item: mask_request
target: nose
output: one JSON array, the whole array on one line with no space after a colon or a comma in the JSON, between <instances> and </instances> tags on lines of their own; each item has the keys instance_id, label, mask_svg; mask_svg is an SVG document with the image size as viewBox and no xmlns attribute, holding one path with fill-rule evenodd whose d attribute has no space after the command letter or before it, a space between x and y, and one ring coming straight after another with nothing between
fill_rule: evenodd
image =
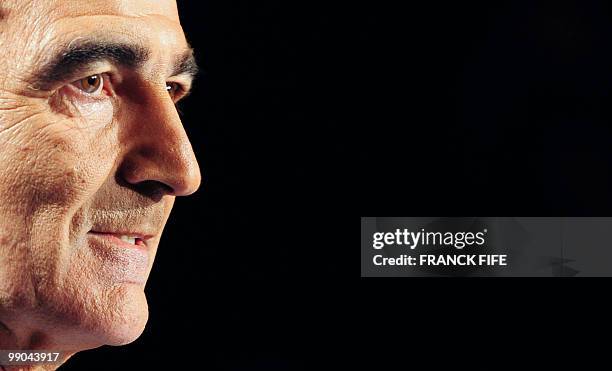
<instances>
[{"instance_id":1,"label":"nose","mask_svg":"<svg viewBox=\"0 0 612 371\"><path fill-rule=\"evenodd\" d=\"M120 169L121 176L123 180L134 186L156 183L164 184L164 193L176 196L184 196L194 193L199 187L201 183L201 175L198 163L173 101L166 92L162 91L147 96L134 107L130 107L127 119L130 123L122 136L125 143L130 143L128 151L123 160Z\"/></svg>"}]
</instances>

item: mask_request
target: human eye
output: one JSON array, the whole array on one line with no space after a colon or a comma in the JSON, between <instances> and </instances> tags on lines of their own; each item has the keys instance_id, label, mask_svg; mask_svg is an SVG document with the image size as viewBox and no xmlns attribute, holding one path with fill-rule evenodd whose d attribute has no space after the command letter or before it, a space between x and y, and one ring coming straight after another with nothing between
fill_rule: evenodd
<instances>
[{"instance_id":1,"label":"human eye","mask_svg":"<svg viewBox=\"0 0 612 371\"><path fill-rule=\"evenodd\" d=\"M189 90L189 88L185 87L182 83L176 82L166 82L166 90L174 102L177 102L188 94Z\"/></svg>"},{"instance_id":2,"label":"human eye","mask_svg":"<svg viewBox=\"0 0 612 371\"><path fill-rule=\"evenodd\" d=\"M94 74L80 79L73 82L70 84L80 91L88 95L94 96L99 95L102 93L105 86L105 78L103 74Z\"/></svg>"},{"instance_id":3,"label":"human eye","mask_svg":"<svg viewBox=\"0 0 612 371\"><path fill-rule=\"evenodd\" d=\"M76 80L70 79L66 82L54 93L50 102L52 108L59 112L73 116L83 115L93 109L97 109L103 104L114 102L115 95L110 73L93 73L86 75L84 74Z\"/></svg>"},{"instance_id":4,"label":"human eye","mask_svg":"<svg viewBox=\"0 0 612 371\"><path fill-rule=\"evenodd\" d=\"M84 103L105 100L114 97L113 85L110 73L95 73L97 74L84 75L78 79L64 84L58 91L60 97L71 101L75 103Z\"/></svg>"}]
</instances>

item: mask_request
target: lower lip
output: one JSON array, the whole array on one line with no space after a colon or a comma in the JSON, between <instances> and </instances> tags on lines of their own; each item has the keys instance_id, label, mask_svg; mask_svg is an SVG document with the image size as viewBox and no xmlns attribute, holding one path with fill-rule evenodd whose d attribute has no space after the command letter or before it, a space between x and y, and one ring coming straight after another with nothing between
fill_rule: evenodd
<instances>
[{"instance_id":1,"label":"lower lip","mask_svg":"<svg viewBox=\"0 0 612 371\"><path fill-rule=\"evenodd\" d=\"M94 252L102 261L102 265L98 273L106 277L115 282L126 283L130 283L142 285L146 282L149 263L149 255L145 245L142 241L138 241L136 245L122 240L115 235L104 233L95 233L91 232L87 234L89 245L93 248Z\"/></svg>"}]
</instances>

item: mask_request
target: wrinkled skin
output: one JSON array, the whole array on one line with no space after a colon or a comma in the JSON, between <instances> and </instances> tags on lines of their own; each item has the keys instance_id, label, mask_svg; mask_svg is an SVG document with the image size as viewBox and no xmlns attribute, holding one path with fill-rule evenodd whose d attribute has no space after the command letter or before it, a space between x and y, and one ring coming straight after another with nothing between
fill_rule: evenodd
<instances>
[{"instance_id":1,"label":"wrinkled skin","mask_svg":"<svg viewBox=\"0 0 612 371\"><path fill-rule=\"evenodd\" d=\"M149 314L142 282L128 282L113 265L118 260L98 245L92 245L92 230L103 227L107 231L144 231L150 234L146 244L147 262L145 280L149 275L160 237L176 197L194 193L200 185L200 170L174 104L183 94L169 95L167 84L174 81L189 90L192 77L169 74L172 62L189 47L182 30L174 0L66 0L0 1L0 169L0 349L40 349L65 351L64 360L76 352L105 345L121 345L134 341L144 329ZM91 35L137 43L150 50L147 61L138 67L115 66L112 61L95 62L68 81L42 88L29 80L31 73L59 47ZM92 75L105 73L103 90L90 95L80 89L79 81Z\"/></svg>"}]
</instances>

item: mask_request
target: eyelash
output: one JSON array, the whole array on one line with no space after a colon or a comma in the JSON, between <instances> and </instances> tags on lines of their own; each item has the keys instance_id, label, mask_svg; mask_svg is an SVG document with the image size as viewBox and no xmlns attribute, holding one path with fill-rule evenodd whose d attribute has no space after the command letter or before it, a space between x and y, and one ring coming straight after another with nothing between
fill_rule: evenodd
<instances>
[{"instance_id":1,"label":"eyelash","mask_svg":"<svg viewBox=\"0 0 612 371\"><path fill-rule=\"evenodd\" d=\"M107 73L101 73L97 74L92 74L74 81L66 85L62 89L68 87L72 87L72 90L76 90L77 94L85 97L88 99L100 99L98 92L98 89L102 93L106 93L105 95L109 96L113 95L111 84L112 80L111 76ZM87 80L93 77L97 77L100 85L95 91L89 92L85 91L83 83Z\"/></svg>"},{"instance_id":2,"label":"eyelash","mask_svg":"<svg viewBox=\"0 0 612 371\"><path fill-rule=\"evenodd\" d=\"M98 89L102 92L107 91L107 96L112 96L113 94L112 87L110 86L112 82L112 77L107 73L100 73L86 76L86 77L76 80L69 84L78 90L78 93L85 96L90 99L98 99ZM176 103L187 95L187 89L183 84L173 81L168 81L166 84L166 89L172 100ZM91 92L88 92L83 89L83 83L87 80L93 77L99 77L99 81L100 87ZM174 87L174 92L171 91L173 85Z\"/></svg>"},{"instance_id":3,"label":"eyelash","mask_svg":"<svg viewBox=\"0 0 612 371\"><path fill-rule=\"evenodd\" d=\"M176 88L174 95L174 97L171 93L171 97L175 103L177 102L186 95L186 88L181 84L177 82L166 82L166 89L170 95L170 90L168 90L168 87L173 84L177 87Z\"/></svg>"}]
</instances>

